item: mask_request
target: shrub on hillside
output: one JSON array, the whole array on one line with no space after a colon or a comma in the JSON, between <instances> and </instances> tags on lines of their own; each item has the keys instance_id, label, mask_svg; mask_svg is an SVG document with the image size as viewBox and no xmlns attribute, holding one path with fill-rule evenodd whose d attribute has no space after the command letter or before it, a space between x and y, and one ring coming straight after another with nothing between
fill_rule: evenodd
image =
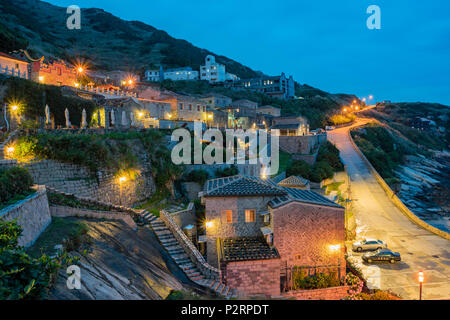
<instances>
[{"instance_id":1,"label":"shrub on hillside","mask_svg":"<svg viewBox=\"0 0 450 320\"><path fill-rule=\"evenodd\" d=\"M215 171L215 175L217 178L224 177L233 176L238 174L239 172L236 166L234 165L233 165L230 167L222 169L224 170L218 169Z\"/></svg>"},{"instance_id":2,"label":"shrub on hillside","mask_svg":"<svg viewBox=\"0 0 450 320\"><path fill-rule=\"evenodd\" d=\"M27 170L19 167L13 167L0 172L0 207L14 201L22 199L28 195L32 192L31 186L33 185L33 181L30 175Z\"/></svg>"},{"instance_id":3,"label":"shrub on hillside","mask_svg":"<svg viewBox=\"0 0 450 320\"><path fill-rule=\"evenodd\" d=\"M191 170L186 176L186 180L195 182L203 186L208 179L209 178L209 174L207 171L201 170Z\"/></svg>"}]
</instances>

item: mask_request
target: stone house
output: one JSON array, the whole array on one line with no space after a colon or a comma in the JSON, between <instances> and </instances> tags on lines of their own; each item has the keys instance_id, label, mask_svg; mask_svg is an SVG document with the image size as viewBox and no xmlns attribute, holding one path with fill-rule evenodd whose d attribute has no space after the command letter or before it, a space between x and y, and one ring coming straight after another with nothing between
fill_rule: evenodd
<instances>
[{"instance_id":1,"label":"stone house","mask_svg":"<svg viewBox=\"0 0 450 320\"><path fill-rule=\"evenodd\" d=\"M10 75L26 79L29 79L29 63L24 58L16 57L10 55L5 53L0 52L0 74Z\"/></svg>"},{"instance_id":2,"label":"stone house","mask_svg":"<svg viewBox=\"0 0 450 320\"><path fill-rule=\"evenodd\" d=\"M203 101L207 104L208 107L215 108L224 108L231 105L232 103L232 99L226 96L216 93L209 93L211 94L204 95L199 99Z\"/></svg>"},{"instance_id":3,"label":"stone house","mask_svg":"<svg viewBox=\"0 0 450 320\"><path fill-rule=\"evenodd\" d=\"M278 185L271 180L263 180L257 177L239 175L230 177L208 180L203 191L200 195L205 206L206 224L206 250L208 263L221 269L223 283L249 294L280 295L281 272L282 268L297 266L309 266L340 265L341 276L345 275L344 245L345 235L345 212L343 207L312 191ZM333 253L330 248L339 248Z\"/></svg>"},{"instance_id":4,"label":"stone house","mask_svg":"<svg viewBox=\"0 0 450 320\"><path fill-rule=\"evenodd\" d=\"M258 115L259 114L270 115L274 117L280 117L281 113L281 109L280 108L269 105L264 105L266 106L262 106L258 107L256 111Z\"/></svg>"}]
</instances>

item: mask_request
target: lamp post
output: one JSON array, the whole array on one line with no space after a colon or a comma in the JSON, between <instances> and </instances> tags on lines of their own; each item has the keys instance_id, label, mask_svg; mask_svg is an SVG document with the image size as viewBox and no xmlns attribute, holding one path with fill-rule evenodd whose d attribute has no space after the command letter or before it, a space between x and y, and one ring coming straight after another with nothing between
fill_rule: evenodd
<instances>
[{"instance_id":1,"label":"lamp post","mask_svg":"<svg viewBox=\"0 0 450 320\"><path fill-rule=\"evenodd\" d=\"M422 300L422 285L424 281L424 273L421 271L420 270L418 274L419 288L419 300Z\"/></svg>"},{"instance_id":2,"label":"lamp post","mask_svg":"<svg viewBox=\"0 0 450 320\"><path fill-rule=\"evenodd\" d=\"M119 187L120 191L119 193L120 201L120 205L122 205L122 184L126 182L127 178L125 176L121 176L119 179Z\"/></svg>"},{"instance_id":3,"label":"lamp post","mask_svg":"<svg viewBox=\"0 0 450 320\"><path fill-rule=\"evenodd\" d=\"M338 271L338 276L339 280L341 280L340 267L340 259L339 252L341 248L341 246L340 244L336 244L334 245L329 245L329 250L330 250L332 254L337 253L337 257L338 261L337 263Z\"/></svg>"}]
</instances>

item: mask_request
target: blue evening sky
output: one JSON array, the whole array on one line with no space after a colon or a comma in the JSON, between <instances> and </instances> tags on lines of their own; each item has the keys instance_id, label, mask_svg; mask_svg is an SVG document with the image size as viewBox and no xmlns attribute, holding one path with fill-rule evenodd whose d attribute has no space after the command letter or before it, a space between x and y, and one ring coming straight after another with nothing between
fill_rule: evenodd
<instances>
[{"instance_id":1,"label":"blue evening sky","mask_svg":"<svg viewBox=\"0 0 450 320\"><path fill-rule=\"evenodd\" d=\"M271 75L276 75L282 72L293 75L295 80L334 93L353 93L361 97L373 94L376 100L440 102L450 106L450 1L434 0L313 0L130 0L47 0L53 4L64 6L75 4L83 8L97 7L126 20L138 20L168 32L172 37L184 39L197 46L228 57L252 68ZM369 16L366 12L367 6L377 4L381 9L381 30L369 30L365 24Z\"/></svg>"}]
</instances>

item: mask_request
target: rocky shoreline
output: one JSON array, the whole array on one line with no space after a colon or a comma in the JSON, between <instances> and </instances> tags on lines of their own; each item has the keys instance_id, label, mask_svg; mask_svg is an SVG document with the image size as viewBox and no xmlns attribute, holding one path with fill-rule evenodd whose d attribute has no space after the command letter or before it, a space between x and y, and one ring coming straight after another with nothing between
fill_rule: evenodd
<instances>
[{"instance_id":1,"label":"rocky shoreline","mask_svg":"<svg viewBox=\"0 0 450 320\"><path fill-rule=\"evenodd\" d=\"M450 190L449 186L450 180L450 154L446 152L435 153L434 159L428 159L421 155L415 156L406 156L406 163L398 168L395 173L397 177L401 180L401 186L398 195L407 207L419 217L431 225L443 231L450 232L450 208L448 199L450 198Z\"/></svg>"}]
</instances>

